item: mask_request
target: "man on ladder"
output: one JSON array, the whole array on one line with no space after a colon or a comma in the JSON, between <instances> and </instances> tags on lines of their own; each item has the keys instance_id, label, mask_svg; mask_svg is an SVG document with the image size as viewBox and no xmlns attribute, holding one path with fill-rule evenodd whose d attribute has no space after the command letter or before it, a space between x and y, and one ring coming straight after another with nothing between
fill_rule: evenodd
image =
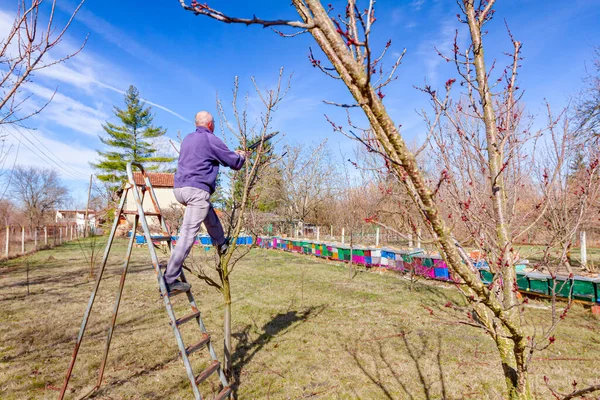
<instances>
[{"instance_id":1,"label":"man on ladder","mask_svg":"<svg viewBox=\"0 0 600 400\"><path fill-rule=\"evenodd\" d=\"M196 130L185 137L181 144L177 170L174 179L174 194L178 202L186 206L185 212L178 239L167 265L164 277L169 293L190 291L190 284L177 279L181 274L183 263L188 256L203 221L220 257L224 253L229 245L225 237L223 228L210 202L210 197L215 190L215 185L220 164L236 170L241 169L247 156L246 152L240 150L232 151L217 137L213 134L215 126L213 116L204 110L196 114L195 119Z\"/></svg>"}]
</instances>

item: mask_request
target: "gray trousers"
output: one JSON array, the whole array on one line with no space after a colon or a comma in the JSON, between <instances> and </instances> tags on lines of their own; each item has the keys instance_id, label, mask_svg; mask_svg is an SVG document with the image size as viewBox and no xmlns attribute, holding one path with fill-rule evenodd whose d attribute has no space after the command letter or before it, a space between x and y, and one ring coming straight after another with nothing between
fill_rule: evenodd
<instances>
[{"instance_id":1,"label":"gray trousers","mask_svg":"<svg viewBox=\"0 0 600 400\"><path fill-rule=\"evenodd\" d=\"M192 187L174 188L174 195L178 202L186 206L184 214L183 222L180 229L179 236L168 263L165 275L165 280L167 284L171 284L178 278L181 273L184 260L186 259L190 252L203 222L215 245L222 245L225 241L224 232L221 224L210 201L210 194L204 190Z\"/></svg>"}]
</instances>

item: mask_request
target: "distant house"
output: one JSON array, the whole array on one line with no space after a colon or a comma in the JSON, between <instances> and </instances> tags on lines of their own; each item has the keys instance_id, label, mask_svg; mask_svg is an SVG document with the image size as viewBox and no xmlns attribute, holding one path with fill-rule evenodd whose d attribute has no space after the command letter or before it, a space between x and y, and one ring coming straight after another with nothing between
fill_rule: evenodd
<instances>
[{"instance_id":1,"label":"distant house","mask_svg":"<svg viewBox=\"0 0 600 400\"><path fill-rule=\"evenodd\" d=\"M159 206L161 210L167 210L172 204L179 205L173 193L174 179L174 174L170 173L155 173L149 172L147 173L157 198ZM132 191L129 191L126 200L124 207L125 211L136 211L137 207L135 201ZM146 193L143 203L144 210L151 212L155 210L149 193ZM143 175L139 172L134 172L134 178L135 182L138 186L145 185ZM134 216L130 214L127 217L127 221L132 223Z\"/></svg>"},{"instance_id":2,"label":"distant house","mask_svg":"<svg viewBox=\"0 0 600 400\"><path fill-rule=\"evenodd\" d=\"M79 231L83 231L85 226L85 210L56 210L55 223L76 223L77 227ZM96 214L94 210L88 210L88 222L90 230L94 230L96 226Z\"/></svg>"}]
</instances>

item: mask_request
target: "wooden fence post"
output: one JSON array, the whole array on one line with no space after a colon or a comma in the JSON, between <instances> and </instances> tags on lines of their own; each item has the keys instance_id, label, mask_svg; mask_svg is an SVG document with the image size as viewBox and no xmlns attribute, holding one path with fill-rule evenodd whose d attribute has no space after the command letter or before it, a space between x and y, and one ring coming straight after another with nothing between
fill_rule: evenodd
<instances>
[{"instance_id":1,"label":"wooden fence post","mask_svg":"<svg viewBox=\"0 0 600 400\"><path fill-rule=\"evenodd\" d=\"M34 250L37 251L38 243L37 227L35 227L34 230Z\"/></svg>"},{"instance_id":2,"label":"wooden fence post","mask_svg":"<svg viewBox=\"0 0 600 400\"><path fill-rule=\"evenodd\" d=\"M5 255L7 259L9 255L9 244L10 232L10 228L7 224L6 229L6 242Z\"/></svg>"},{"instance_id":3,"label":"wooden fence post","mask_svg":"<svg viewBox=\"0 0 600 400\"><path fill-rule=\"evenodd\" d=\"M320 228L321 227L317 226L316 239L318 242L320 239Z\"/></svg>"},{"instance_id":4,"label":"wooden fence post","mask_svg":"<svg viewBox=\"0 0 600 400\"><path fill-rule=\"evenodd\" d=\"M62 244L62 226L59 226L59 245Z\"/></svg>"},{"instance_id":5,"label":"wooden fence post","mask_svg":"<svg viewBox=\"0 0 600 400\"><path fill-rule=\"evenodd\" d=\"M587 266L587 261L586 236L586 232L581 230L580 235L580 242L581 262L582 266L585 267Z\"/></svg>"},{"instance_id":6,"label":"wooden fence post","mask_svg":"<svg viewBox=\"0 0 600 400\"><path fill-rule=\"evenodd\" d=\"M345 236L345 228L342 228L341 239L341 243L344 244Z\"/></svg>"},{"instance_id":7,"label":"wooden fence post","mask_svg":"<svg viewBox=\"0 0 600 400\"><path fill-rule=\"evenodd\" d=\"M376 231L375 246L377 247L379 246L380 238L380 228L378 227L377 226Z\"/></svg>"},{"instance_id":8,"label":"wooden fence post","mask_svg":"<svg viewBox=\"0 0 600 400\"><path fill-rule=\"evenodd\" d=\"M25 228L26 227L22 226L21 233L21 239L22 245L21 247L22 253L25 253Z\"/></svg>"},{"instance_id":9,"label":"wooden fence post","mask_svg":"<svg viewBox=\"0 0 600 400\"><path fill-rule=\"evenodd\" d=\"M45 246L48 246L48 241L47 230L47 226L44 226L44 236Z\"/></svg>"}]
</instances>

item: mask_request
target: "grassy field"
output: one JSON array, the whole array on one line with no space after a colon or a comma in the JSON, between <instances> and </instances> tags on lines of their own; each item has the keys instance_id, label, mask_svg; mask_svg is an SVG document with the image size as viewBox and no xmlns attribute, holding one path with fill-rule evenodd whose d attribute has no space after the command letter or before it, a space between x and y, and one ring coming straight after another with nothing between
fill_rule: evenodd
<instances>
[{"instance_id":1,"label":"grassy field","mask_svg":"<svg viewBox=\"0 0 600 400\"><path fill-rule=\"evenodd\" d=\"M360 273L350 281L345 266L320 261L309 257L258 249L252 251L236 268L233 278L233 318L235 370L240 399L363 399L446 398L503 399L504 389L499 362L492 343L481 331L454 322L465 313L443 306L449 302L459 303L460 299L451 285L418 281L411 292L409 281L392 274ZM58 394L93 283L78 244L69 244L0 264L0 399L54 399ZM134 251L102 389L93 397L97 399L168 399L191 398L191 392L157 288L155 276L149 266L147 249L141 248ZM555 334L556 343L543 352L535 354L531 369L533 389L539 399L551 398L542 378L547 375L553 387L569 393L571 382L576 379L580 386L598 379L600 360L600 321L577 304ZM119 242L111 258L71 382L69 398L75 398L93 386L102 353L124 250L124 242ZM223 306L219 293L192 277L193 289L207 326L220 351ZM526 312L527 320L548 321L547 303L534 300ZM209 356L200 351L190 356L198 372ZM192 323L181 328L188 343L199 336ZM179 295L174 300L179 316L187 313L186 299ZM218 389L215 379L201 388L205 394Z\"/></svg>"}]
</instances>

